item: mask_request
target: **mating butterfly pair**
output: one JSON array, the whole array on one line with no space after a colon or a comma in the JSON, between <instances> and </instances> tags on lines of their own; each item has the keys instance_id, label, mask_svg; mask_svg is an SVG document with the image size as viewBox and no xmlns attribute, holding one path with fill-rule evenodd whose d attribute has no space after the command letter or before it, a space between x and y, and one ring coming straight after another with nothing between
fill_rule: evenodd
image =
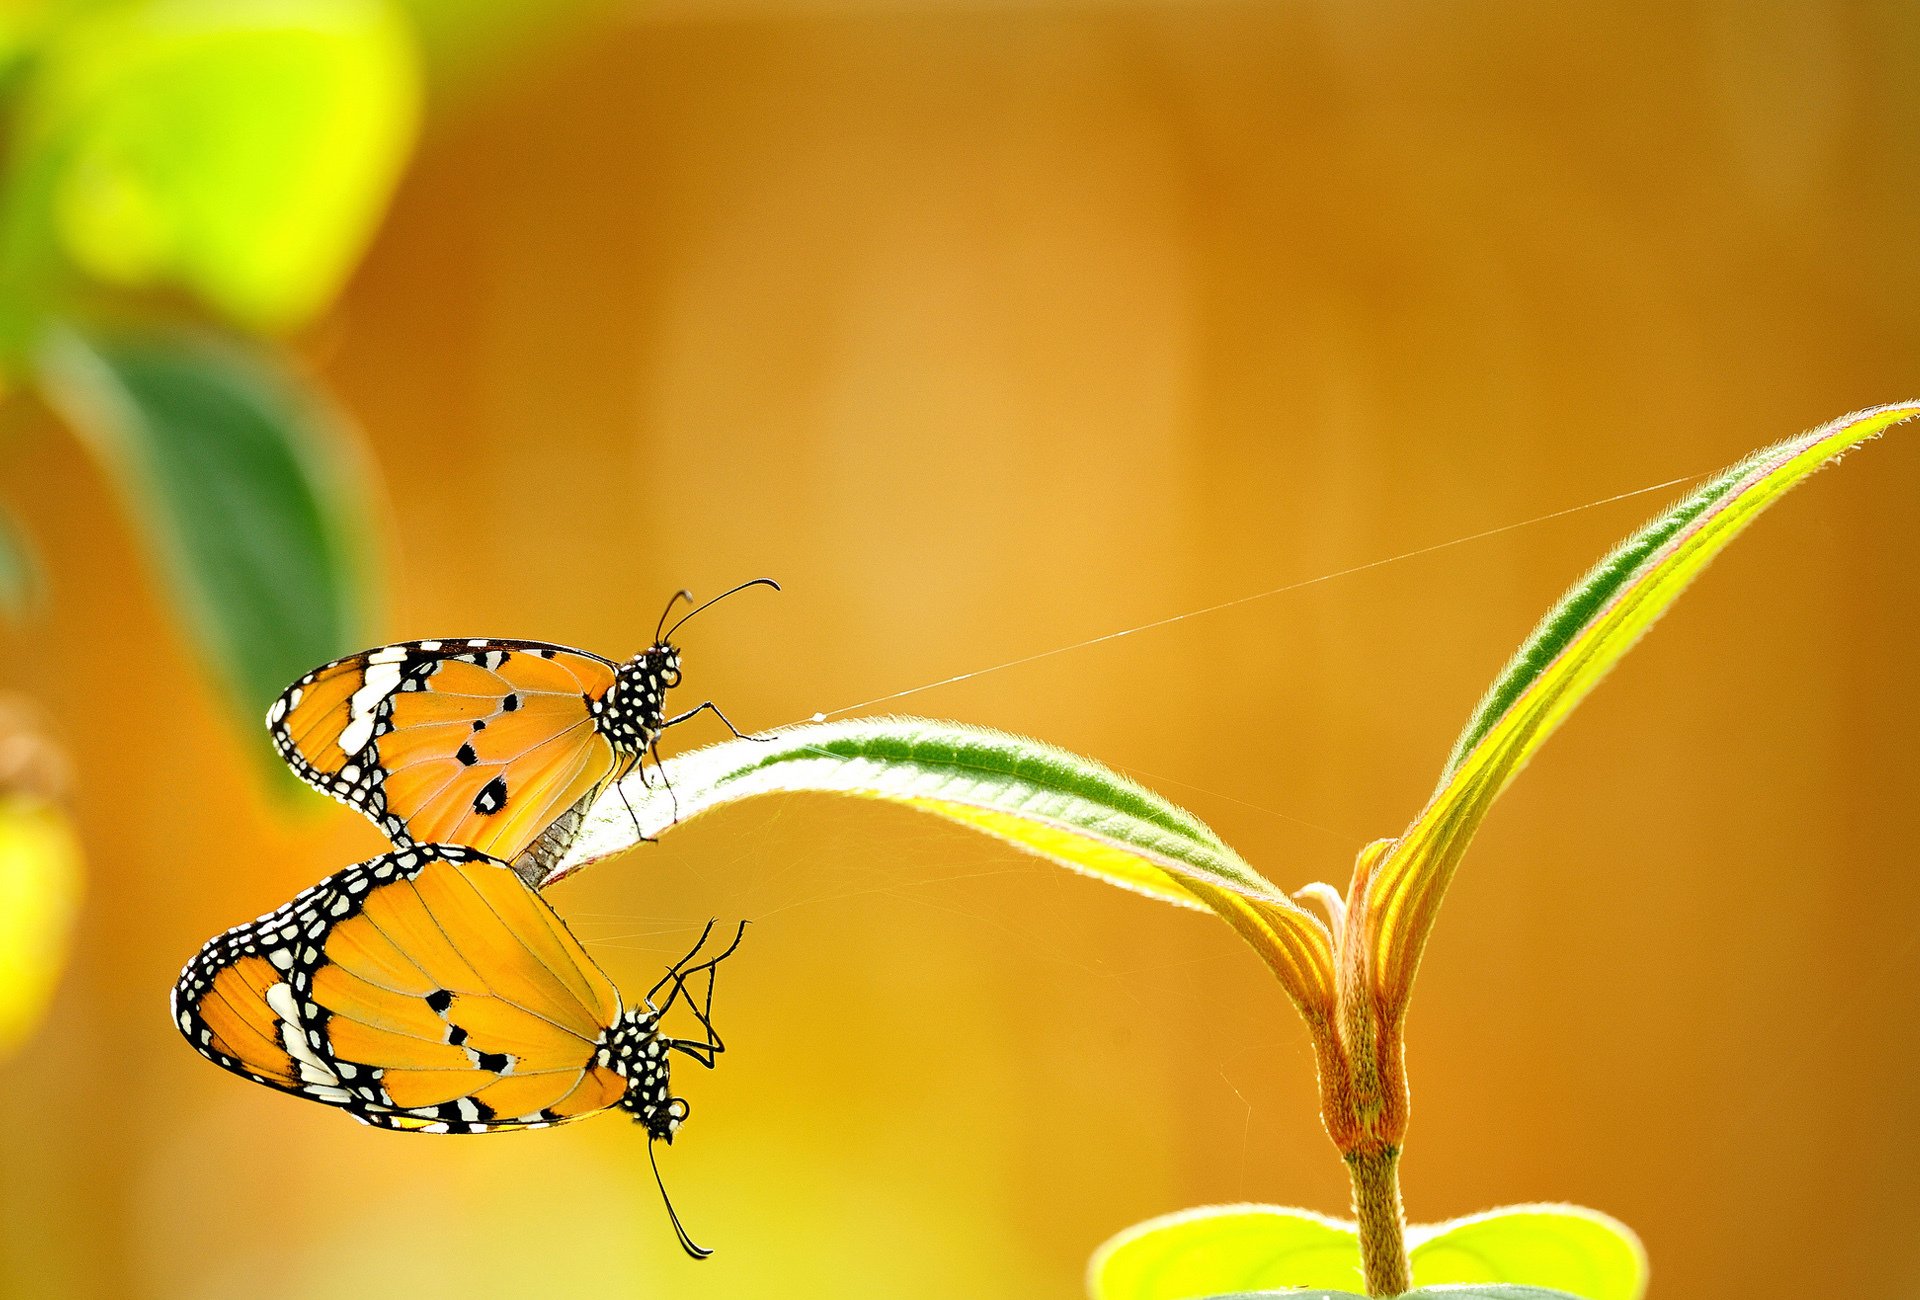
<instances>
[{"instance_id":1,"label":"mating butterfly pair","mask_svg":"<svg viewBox=\"0 0 1920 1300\"><path fill-rule=\"evenodd\" d=\"M657 1138L671 1142L688 1106L669 1092L668 1052L679 1051L711 1069L723 1045L710 1020L715 969L739 942L696 962L713 929L648 992L642 1009L625 1010L616 988L534 888L570 842L595 797L657 752L661 732L706 710L727 719L710 701L669 720L665 694L681 680L673 633L711 600L666 629L664 613L652 646L622 665L566 647L521 640L428 640L383 647L328 664L301 678L272 705L267 720L276 748L304 780L367 814L396 842L396 851L333 874L275 911L215 938L187 965L172 993L172 1017L194 1048L223 1069L345 1110L364 1123L397 1130L468 1133L546 1127L620 1106ZM694 1040L666 1036L660 1022L683 993L704 1034ZM687 984L705 972L704 1000ZM701 1255L676 1221L683 1247Z\"/></svg>"}]
</instances>

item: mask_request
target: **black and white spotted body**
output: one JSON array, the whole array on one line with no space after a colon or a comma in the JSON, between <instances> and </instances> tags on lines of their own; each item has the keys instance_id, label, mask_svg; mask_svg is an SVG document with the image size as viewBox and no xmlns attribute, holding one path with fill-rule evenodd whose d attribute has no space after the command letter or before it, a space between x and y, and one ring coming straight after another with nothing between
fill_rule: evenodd
<instances>
[{"instance_id":1,"label":"black and white spotted body","mask_svg":"<svg viewBox=\"0 0 1920 1300\"><path fill-rule=\"evenodd\" d=\"M596 726L617 751L638 758L653 746L666 726L665 709L666 692L681 682L680 656L677 647L661 641L631 658L617 669L614 682L601 699L590 706Z\"/></svg>"},{"instance_id":2,"label":"black and white spotted body","mask_svg":"<svg viewBox=\"0 0 1920 1300\"><path fill-rule=\"evenodd\" d=\"M685 1101L670 1094L669 1049L672 1041L661 1032L659 1014L648 1008L626 1012L602 1046L600 1060L628 1080L629 1087L619 1104L647 1129L650 1137L671 1142L689 1112Z\"/></svg>"}]
</instances>

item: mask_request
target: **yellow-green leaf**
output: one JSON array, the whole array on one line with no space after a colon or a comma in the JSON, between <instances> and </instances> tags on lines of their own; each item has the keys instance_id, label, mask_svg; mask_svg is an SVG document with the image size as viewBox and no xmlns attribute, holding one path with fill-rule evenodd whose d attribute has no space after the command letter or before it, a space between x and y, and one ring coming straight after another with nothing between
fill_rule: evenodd
<instances>
[{"instance_id":1,"label":"yellow-green leaf","mask_svg":"<svg viewBox=\"0 0 1920 1300\"><path fill-rule=\"evenodd\" d=\"M1646 1255L1636 1235L1618 1220L1591 1210L1569 1205L1525 1205L1506 1207L1436 1225L1414 1227L1409 1233L1412 1279L1416 1285L1510 1282L1554 1289L1591 1300L1639 1300L1647 1286Z\"/></svg>"},{"instance_id":2,"label":"yellow-green leaf","mask_svg":"<svg viewBox=\"0 0 1920 1300\"><path fill-rule=\"evenodd\" d=\"M296 325L326 304L361 254L411 147L418 111L418 74L404 22L383 0L278 0L270 5L221 0L141 0L109 7L62 27L39 53L20 111L15 177L44 211L15 217L44 226L77 268L117 287L180 286L245 325L268 328Z\"/></svg>"},{"instance_id":3,"label":"yellow-green leaf","mask_svg":"<svg viewBox=\"0 0 1920 1300\"><path fill-rule=\"evenodd\" d=\"M1115 1236L1096 1251L1088 1268L1088 1291L1093 1300L1180 1300L1301 1288L1364 1292L1355 1224L1294 1208L1259 1205L1228 1205L1197 1208L1148 1220ZM1612 1218L1574 1205L1530 1205L1507 1207L1436 1225L1408 1229L1412 1282L1422 1288L1471 1283L1523 1285L1592 1300L1639 1300L1646 1286L1646 1258L1634 1233Z\"/></svg>"},{"instance_id":4,"label":"yellow-green leaf","mask_svg":"<svg viewBox=\"0 0 1920 1300\"><path fill-rule=\"evenodd\" d=\"M1390 1013L1402 1009L1442 895L1490 805L1542 743L1707 565L1765 509L1814 472L1900 422L1920 414L1920 403L1902 403L1859 412L1758 452L1735 465L1628 539L1574 587L1538 627L1476 710L1428 806L1374 869L1366 893L1365 925L1374 981Z\"/></svg>"},{"instance_id":5,"label":"yellow-green leaf","mask_svg":"<svg viewBox=\"0 0 1920 1300\"><path fill-rule=\"evenodd\" d=\"M81 853L69 821L57 807L27 795L0 795L0 1059L14 1051L40 1022L63 967L81 888Z\"/></svg>"},{"instance_id":6,"label":"yellow-green leaf","mask_svg":"<svg viewBox=\"0 0 1920 1300\"><path fill-rule=\"evenodd\" d=\"M786 729L765 740L735 740L676 756L664 765L664 775L634 773L599 798L564 857L544 876L543 884L734 801L780 793L817 793L887 801L969 827L1062 866L1177 905L1210 907L1230 922L1262 954L1309 1017L1326 1015L1332 1000L1331 942L1323 925L1247 865L1202 822L1174 804L1095 762L1028 738L964 725L918 718L877 718Z\"/></svg>"},{"instance_id":7,"label":"yellow-green leaf","mask_svg":"<svg viewBox=\"0 0 1920 1300\"><path fill-rule=\"evenodd\" d=\"M1113 1237L1096 1251L1087 1270L1090 1300L1188 1300L1227 1293L1314 1287L1342 1292L1365 1292L1354 1223L1299 1209L1261 1205L1206 1206L1147 1220Z\"/></svg>"}]
</instances>

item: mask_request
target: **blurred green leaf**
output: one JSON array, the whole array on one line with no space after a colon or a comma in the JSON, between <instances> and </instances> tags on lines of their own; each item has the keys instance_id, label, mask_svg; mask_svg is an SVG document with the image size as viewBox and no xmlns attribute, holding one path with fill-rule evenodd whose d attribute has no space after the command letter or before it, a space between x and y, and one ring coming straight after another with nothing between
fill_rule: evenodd
<instances>
[{"instance_id":1,"label":"blurred green leaf","mask_svg":"<svg viewBox=\"0 0 1920 1300\"><path fill-rule=\"evenodd\" d=\"M624 9L619 0L396 0L411 20L423 58L438 88L450 82L459 87L491 73L503 59L521 60L557 46L578 29L618 16Z\"/></svg>"},{"instance_id":2,"label":"blurred green leaf","mask_svg":"<svg viewBox=\"0 0 1920 1300\"><path fill-rule=\"evenodd\" d=\"M44 211L15 213L16 223L41 223L76 266L105 283L126 287L184 287L247 327L278 328L299 323L327 304L359 257L391 193L416 129L419 75L404 21L382 0L143 0L109 7L63 26L40 53L20 110L15 175Z\"/></svg>"},{"instance_id":3,"label":"blurred green leaf","mask_svg":"<svg viewBox=\"0 0 1920 1300\"><path fill-rule=\"evenodd\" d=\"M0 614L18 619L39 603L43 589L43 579L37 558L11 518L0 512Z\"/></svg>"},{"instance_id":4,"label":"blurred green leaf","mask_svg":"<svg viewBox=\"0 0 1920 1300\"><path fill-rule=\"evenodd\" d=\"M1412 1276L1416 1284L1518 1282L1555 1288L1590 1300L1639 1300L1647 1287L1647 1259L1638 1238L1620 1222L1591 1210L1569 1205L1528 1205L1507 1207L1437 1225L1414 1228L1410 1233Z\"/></svg>"},{"instance_id":5,"label":"blurred green leaf","mask_svg":"<svg viewBox=\"0 0 1920 1300\"><path fill-rule=\"evenodd\" d=\"M367 485L343 431L318 396L256 352L193 333L86 335L69 328L52 337L43 352L41 374L46 395L122 482L200 642L232 686L251 725L288 681L362 644L368 609Z\"/></svg>"},{"instance_id":6,"label":"blurred green leaf","mask_svg":"<svg viewBox=\"0 0 1920 1300\"><path fill-rule=\"evenodd\" d=\"M775 793L811 792L889 801L980 831L1060 865L1178 905L1208 907L1224 917L1261 953L1303 1010L1320 1015L1332 1006L1332 966L1328 935L1322 924L1263 878L1192 814L1096 762L1025 737L927 718L880 718L788 728L762 740L736 740L678 755L665 763L666 784L637 772L601 794L567 852L546 877L546 882L729 803Z\"/></svg>"},{"instance_id":7,"label":"blurred green leaf","mask_svg":"<svg viewBox=\"0 0 1920 1300\"><path fill-rule=\"evenodd\" d=\"M31 797L10 793L0 796L0 1059L18 1047L41 1020L64 965L81 890L82 856L68 817L56 806Z\"/></svg>"},{"instance_id":8,"label":"blurred green leaf","mask_svg":"<svg viewBox=\"0 0 1920 1300\"><path fill-rule=\"evenodd\" d=\"M1244 1294L1290 1287L1354 1288L1362 1286L1358 1241L1354 1224L1297 1209L1257 1205L1202 1207L1149 1220L1118 1234L1096 1252L1089 1266L1088 1287L1092 1300L1190 1300L1229 1293ZM1413 1284L1461 1295L1448 1284L1502 1284L1552 1288L1551 1292L1521 1291L1516 1294L1567 1294L1583 1300L1639 1300L1646 1286L1646 1257L1635 1235L1617 1221L1593 1211L1567 1205L1526 1205L1499 1209L1436 1225L1416 1226L1408 1230ZM1482 1287L1470 1294L1495 1294Z\"/></svg>"}]
</instances>

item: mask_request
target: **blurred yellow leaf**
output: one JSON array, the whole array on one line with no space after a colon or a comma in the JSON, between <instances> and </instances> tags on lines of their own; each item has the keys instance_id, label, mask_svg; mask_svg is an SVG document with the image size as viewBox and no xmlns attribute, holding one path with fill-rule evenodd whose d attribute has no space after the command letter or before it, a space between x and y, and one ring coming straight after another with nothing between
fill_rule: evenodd
<instances>
[{"instance_id":1,"label":"blurred yellow leaf","mask_svg":"<svg viewBox=\"0 0 1920 1300\"><path fill-rule=\"evenodd\" d=\"M56 806L25 794L0 796L0 1057L5 1057L21 1044L41 1020L62 968L81 891L81 852L69 821Z\"/></svg>"}]
</instances>

